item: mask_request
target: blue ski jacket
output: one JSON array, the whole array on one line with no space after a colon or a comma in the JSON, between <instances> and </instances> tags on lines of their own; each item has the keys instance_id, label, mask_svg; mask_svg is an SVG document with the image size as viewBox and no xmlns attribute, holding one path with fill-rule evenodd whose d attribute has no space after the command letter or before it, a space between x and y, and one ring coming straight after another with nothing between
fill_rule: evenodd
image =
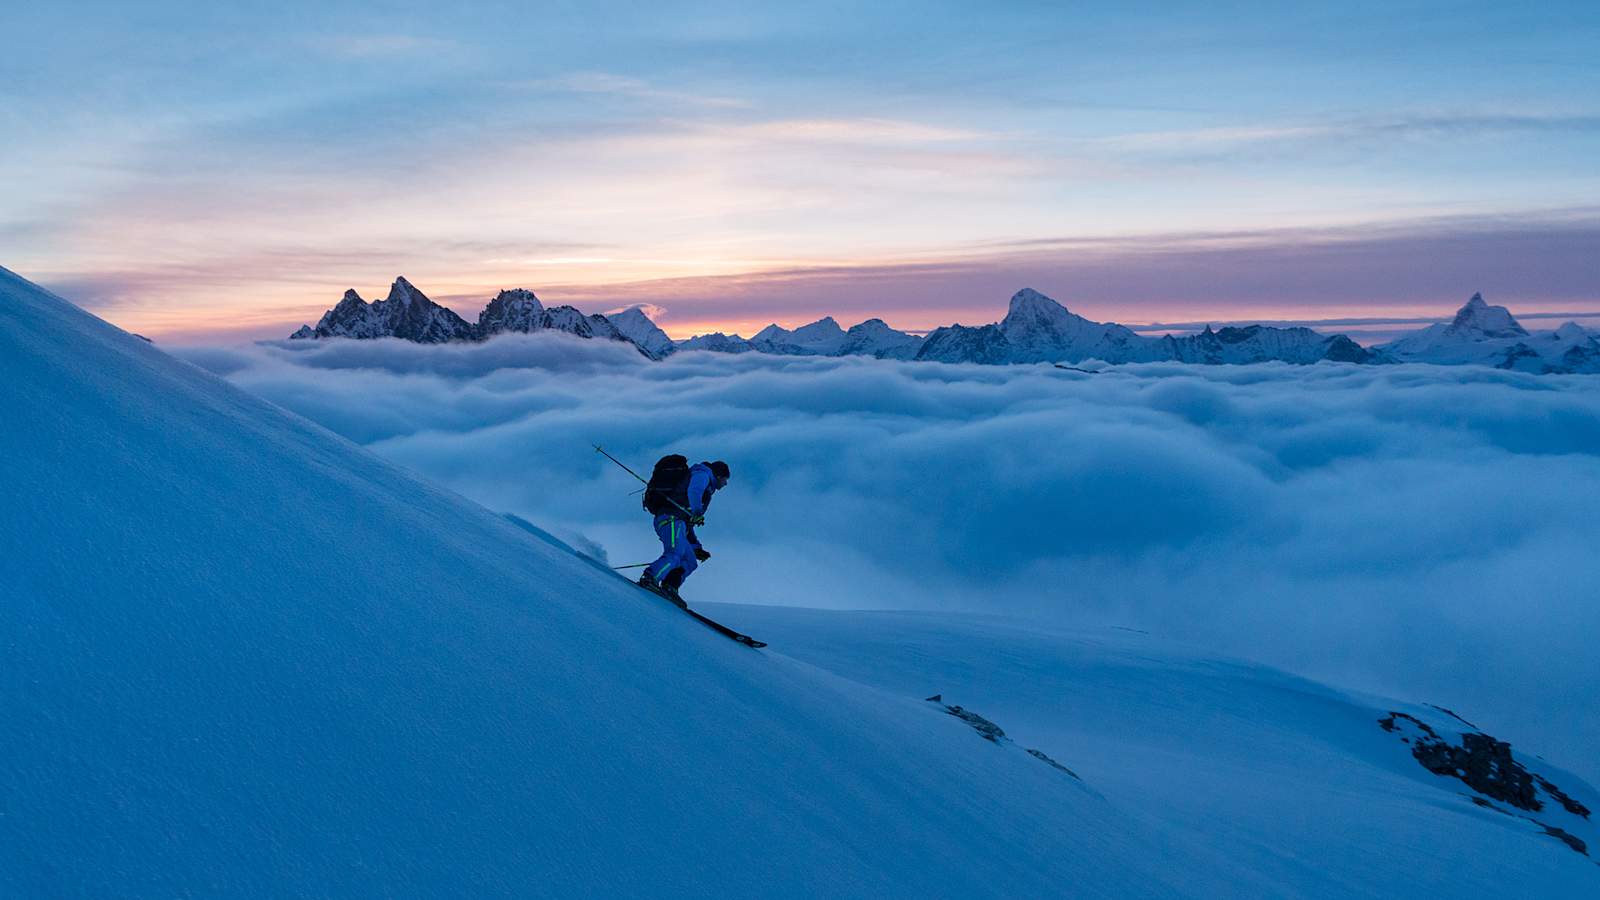
<instances>
[{"instance_id":1,"label":"blue ski jacket","mask_svg":"<svg viewBox=\"0 0 1600 900\"><path fill-rule=\"evenodd\" d=\"M707 463L701 462L690 467L688 485L686 491L689 511L694 515L703 515L710 502L712 495L715 491L714 482L714 474Z\"/></svg>"}]
</instances>

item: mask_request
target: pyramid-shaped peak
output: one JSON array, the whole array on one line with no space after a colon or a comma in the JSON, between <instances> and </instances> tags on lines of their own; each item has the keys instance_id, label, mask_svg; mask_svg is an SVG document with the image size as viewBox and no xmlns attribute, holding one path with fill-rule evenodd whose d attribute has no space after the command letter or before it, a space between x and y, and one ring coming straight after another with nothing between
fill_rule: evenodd
<instances>
[{"instance_id":1,"label":"pyramid-shaped peak","mask_svg":"<svg viewBox=\"0 0 1600 900\"><path fill-rule=\"evenodd\" d=\"M1489 305L1478 292L1474 294L1467 303L1459 310L1447 330L1452 334L1477 339L1486 339L1527 336L1527 332L1515 319L1506 307Z\"/></svg>"},{"instance_id":2,"label":"pyramid-shaped peak","mask_svg":"<svg viewBox=\"0 0 1600 900\"><path fill-rule=\"evenodd\" d=\"M355 289L347 289L341 298L341 302L351 302L361 304L366 302Z\"/></svg>"},{"instance_id":3,"label":"pyramid-shaped peak","mask_svg":"<svg viewBox=\"0 0 1600 900\"><path fill-rule=\"evenodd\" d=\"M1015 311L1027 309L1066 309L1063 305L1049 297L1031 288L1023 288L1015 293L1009 302L1009 311Z\"/></svg>"},{"instance_id":4,"label":"pyramid-shaped peak","mask_svg":"<svg viewBox=\"0 0 1600 900\"><path fill-rule=\"evenodd\" d=\"M1554 333L1557 340L1574 341L1583 341L1589 339L1590 335L1582 326L1573 321L1568 321L1560 326Z\"/></svg>"},{"instance_id":5,"label":"pyramid-shaped peak","mask_svg":"<svg viewBox=\"0 0 1600 900\"><path fill-rule=\"evenodd\" d=\"M832 316L826 316L795 330L794 334L810 336L843 332L841 328Z\"/></svg>"},{"instance_id":6,"label":"pyramid-shaped peak","mask_svg":"<svg viewBox=\"0 0 1600 900\"><path fill-rule=\"evenodd\" d=\"M431 302L421 291L416 288L403 276L398 276L392 284L387 300L391 302L398 301L404 305L409 305L415 300L420 300L424 302Z\"/></svg>"}]
</instances>

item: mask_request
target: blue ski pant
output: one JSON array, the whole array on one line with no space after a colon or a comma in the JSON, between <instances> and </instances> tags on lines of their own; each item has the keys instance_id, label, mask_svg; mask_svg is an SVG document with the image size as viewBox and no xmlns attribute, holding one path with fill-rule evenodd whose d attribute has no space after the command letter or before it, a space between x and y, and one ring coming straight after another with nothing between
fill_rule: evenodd
<instances>
[{"instance_id":1,"label":"blue ski pant","mask_svg":"<svg viewBox=\"0 0 1600 900\"><path fill-rule=\"evenodd\" d=\"M696 569L699 563L693 552L698 546L686 521L672 514L664 514L654 517L653 524L656 534L662 543L663 549L662 555L645 569L657 582L662 580L675 569L682 569L684 579Z\"/></svg>"}]
</instances>

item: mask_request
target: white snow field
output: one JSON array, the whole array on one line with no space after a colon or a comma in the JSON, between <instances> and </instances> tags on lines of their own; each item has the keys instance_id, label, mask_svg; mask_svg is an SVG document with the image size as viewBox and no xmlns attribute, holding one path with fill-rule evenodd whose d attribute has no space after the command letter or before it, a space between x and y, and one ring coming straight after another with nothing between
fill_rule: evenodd
<instances>
[{"instance_id":1,"label":"white snow field","mask_svg":"<svg viewBox=\"0 0 1600 900\"><path fill-rule=\"evenodd\" d=\"M1526 752L1509 734L1514 755L1591 811L1589 817L1573 815L1541 793L1545 808L1535 814L1485 799L1460 780L1427 772L1411 755L1406 716L1456 738L1471 727L1448 710L1344 692L1263 666L1225 659L1134 630L1055 630L1031 621L940 613L835 611L712 604L706 609L723 621L773 636L786 653L864 684L907 696L935 694L995 721L1020 748L1036 748L1065 764L1118 808L1136 810L1169 832L1200 835L1285 895L1600 897L1600 866L1529 819L1567 831L1594 851L1600 832L1591 820L1600 795L1577 777ZM1393 713L1402 713L1393 732L1380 724Z\"/></svg>"},{"instance_id":2,"label":"white snow field","mask_svg":"<svg viewBox=\"0 0 1600 900\"><path fill-rule=\"evenodd\" d=\"M962 620L853 618L840 628L801 612L725 610L773 646L756 652L724 639L544 535L524 529L157 349L0 268L0 637L0 896L129 896L1341 896L1461 892L1591 897L1600 886L1600 867L1523 818L1470 804L1460 783L1423 772L1373 719L1380 708L1263 669L1209 662L1164 647L1114 644L1086 651L1071 641L975 628ZM935 690L1010 729L1018 744L994 744L922 696ZM1595 791L1537 762L1540 772L1593 809ZM1587 841L1573 815L1550 809L1536 815ZM1082 780L1022 750L1041 748ZM924 636L901 622L932 622Z\"/></svg>"}]
</instances>

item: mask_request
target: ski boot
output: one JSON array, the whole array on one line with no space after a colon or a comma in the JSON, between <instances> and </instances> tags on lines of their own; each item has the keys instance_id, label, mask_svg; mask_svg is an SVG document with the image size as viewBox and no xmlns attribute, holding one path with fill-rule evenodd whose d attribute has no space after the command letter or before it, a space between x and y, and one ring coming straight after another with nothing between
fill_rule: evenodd
<instances>
[{"instance_id":1,"label":"ski boot","mask_svg":"<svg viewBox=\"0 0 1600 900\"><path fill-rule=\"evenodd\" d=\"M683 579L683 569L676 569L659 583L658 593L682 609L687 609L687 603L680 597L679 588Z\"/></svg>"}]
</instances>

